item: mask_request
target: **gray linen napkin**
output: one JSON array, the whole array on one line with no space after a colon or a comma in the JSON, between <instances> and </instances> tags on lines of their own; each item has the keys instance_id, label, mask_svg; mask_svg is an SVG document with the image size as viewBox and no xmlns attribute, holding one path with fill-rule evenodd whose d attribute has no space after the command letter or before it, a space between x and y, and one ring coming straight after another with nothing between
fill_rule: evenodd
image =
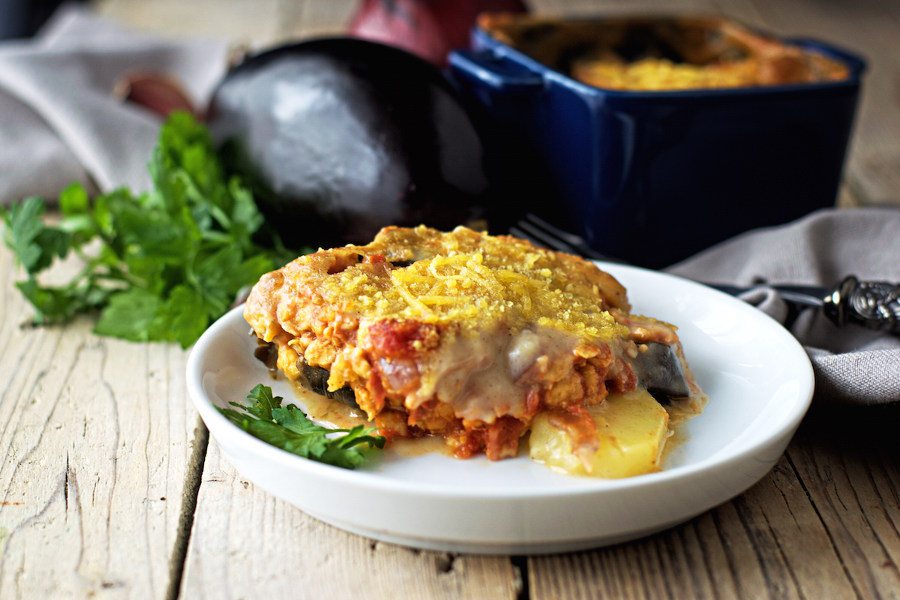
<instances>
[{"instance_id":1,"label":"gray linen napkin","mask_svg":"<svg viewBox=\"0 0 900 600\"><path fill-rule=\"evenodd\" d=\"M111 93L116 79L134 69L162 71L180 78L197 103L203 103L225 67L226 43L209 41L167 41L122 28L75 8L59 12L35 41L0 44L0 202L35 194L51 197L72 180L93 183L103 191L122 185L142 190L147 184L146 165L160 124L157 117L139 107L121 103ZM789 226L748 233L709 250L670 269L675 273L697 279L749 285L763 281L832 285L851 272L862 278L900 281L900 210L823 211ZM825 320L806 313L794 325L792 331L807 347L816 370L818 398L857 403L882 403L900 400L900 339L853 328L838 330ZM761 288L745 298L779 320L787 313L776 293Z\"/></svg>"},{"instance_id":2,"label":"gray linen napkin","mask_svg":"<svg viewBox=\"0 0 900 600\"><path fill-rule=\"evenodd\" d=\"M227 44L219 40L170 41L133 31L99 18L80 8L67 7L59 11L34 40L0 43L0 202L6 203L34 194L52 198L63 187L75 179L103 192L124 185L140 190L148 186L147 164L158 133L159 117L142 108L116 99L112 92L118 79L134 70L166 72L179 79L195 102L204 102L226 67Z\"/></svg>"},{"instance_id":3,"label":"gray linen napkin","mask_svg":"<svg viewBox=\"0 0 900 600\"><path fill-rule=\"evenodd\" d=\"M900 209L871 209L823 210L788 225L748 232L718 245L671 267L669 272L699 280L744 285L788 283L833 286L850 273L864 280L900 281ZM852 325L839 328L814 311L806 311L792 324L791 331L805 347L813 364L816 380L816 399L859 404L874 404L900 401L900 338L866 330ZM762 286L743 296L745 300L755 305L780 322L784 322L788 310L777 293Z\"/></svg>"}]
</instances>

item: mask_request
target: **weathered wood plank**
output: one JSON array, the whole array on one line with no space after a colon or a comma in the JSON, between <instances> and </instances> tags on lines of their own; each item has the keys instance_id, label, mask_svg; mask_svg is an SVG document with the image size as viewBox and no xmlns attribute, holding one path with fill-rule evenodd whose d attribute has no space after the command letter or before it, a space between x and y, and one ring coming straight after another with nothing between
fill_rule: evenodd
<instances>
[{"instance_id":1,"label":"weathered wood plank","mask_svg":"<svg viewBox=\"0 0 900 600\"><path fill-rule=\"evenodd\" d=\"M233 44L261 47L305 36L333 34L343 31L357 4L356 0L329 0L325 2L306 0L231 0L227 3L220 0L198 0L191 2L168 0L157 2L143 2L131 0L95 0L94 5L98 13L138 28L166 35L180 37L196 36L230 40Z\"/></svg>"},{"instance_id":2,"label":"weathered wood plank","mask_svg":"<svg viewBox=\"0 0 900 600\"><path fill-rule=\"evenodd\" d=\"M191 444L197 433L198 419L187 406L183 377L185 353L168 345L133 344L92 336L87 319L63 328L20 328L31 314L12 283L19 276L5 247L0 251L0 341L2 345L0 407L0 587L0 597L84 597L88 595L163 597L170 580L170 556L178 541L185 475L190 468Z\"/></svg>"},{"instance_id":3,"label":"weathered wood plank","mask_svg":"<svg viewBox=\"0 0 900 600\"><path fill-rule=\"evenodd\" d=\"M295 2L291 0L282 0L282 38L287 39L296 39L302 37L338 34L344 31L353 12L360 3L356 0L331 0L327 2L308 0L301 2Z\"/></svg>"},{"instance_id":4,"label":"weathered wood plank","mask_svg":"<svg viewBox=\"0 0 900 600\"><path fill-rule=\"evenodd\" d=\"M244 481L224 458L215 442L210 441L183 580L182 598L352 598L391 599L399 597L434 598L516 598L517 579L509 558L501 557L457 556L433 552L411 550L345 533L311 518L299 510Z\"/></svg>"},{"instance_id":5,"label":"weathered wood plank","mask_svg":"<svg viewBox=\"0 0 900 600\"><path fill-rule=\"evenodd\" d=\"M900 505L897 494L899 452L893 429L900 420L900 406L884 410L844 411L817 409L807 418L797 438L771 474L744 495L684 525L644 540L598 551L529 559L528 567L532 599L600 597L619 598L893 598L900 596L900 576L898 572Z\"/></svg>"},{"instance_id":6,"label":"weathered wood plank","mask_svg":"<svg viewBox=\"0 0 900 600\"><path fill-rule=\"evenodd\" d=\"M191 410L185 408L182 351L171 347L139 346L92 337L86 321L65 329L18 330L27 310L13 288L8 254L0 250L0 347L4 348L0 368L0 453L0 596L163 596L180 575L184 550L188 552L180 588L184 597L395 596L413 592L420 598L515 597L516 572L507 558L456 557L377 544L328 527L243 482L211 443L204 468L190 546L183 548L186 537L182 500L192 510L192 441L205 442ZM900 472L896 442L897 410L859 414L816 410L773 473L742 497L677 528L649 539L602 550L527 560L529 592L533 598L900 597ZM900 63L896 50L900 11L894 4L865 0L848 4L810 0L786 3L769 0L697 0L618 2L531 0L536 9L561 13L719 10L780 33L816 35L858 49L871 60L844 193L853 203L900 202L900 97L896 92ZM98 4L105 14L169 34L226 37L237 42L265 44L292 37L340 31L356 1L281 0L214 2L104 0Z\"/></svg>"},{"instance_id":7,"label":"weathered wood plank","mask_svg":"<svg viewBox=\"0 0 900 600\"><path fill-rule=\"evenodd\" d=\"M787 458L795 475L828 533L832 545L840 558L845 574L861 597L900 598L900 501L897 494L900 477L900 446L896 442L896 426L900 421L900 409L894 408L849 412L849 418L834 418L830 415L813 415L797 443L788 450Z\"/></svg>"},{"instance_id":8,"label":"weathered wood plank","mask_svg":"<svg viewBox=\"0 0 900 600\"><path fill-rule=\"evenodd\" d=\"M281 38L281 0L232 0L225 2L218 0L167 0L150 2L129 0L96 0L93 4L100 14L144 30L157 32L163 35L177 37L202 37L228 40L237 45L265 46L274 43Z\"/></svg>"}]
</instances>

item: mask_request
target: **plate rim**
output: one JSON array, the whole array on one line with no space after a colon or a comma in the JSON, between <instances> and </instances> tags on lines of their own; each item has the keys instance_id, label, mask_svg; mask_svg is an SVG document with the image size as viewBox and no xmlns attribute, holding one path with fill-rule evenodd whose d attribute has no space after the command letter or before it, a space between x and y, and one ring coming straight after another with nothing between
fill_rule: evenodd
<instances>
[{"instance_id":1,"label":"plate rim","mask_svg":"<svg viewBox=\"0 0 900 600\"><path fill-rule=\"evenodd\" d=\"M201 336L191 350L186 366L186 380L190 398L213 437L224 434L245 450L292 470L309 471L310 475L331 479L335 484L356 486L424 498L497 499L547 499L595 494L607 491L620 491L644 487L650 489L668 484L674 480L701 476L710 469L726 468L763 449L786 434L792 434L810 407L814 391L814 372L808 356L800 343L779 322L760 310L732 296L681 276L639 267L592 261L605 271L635 272L641 275L670 279L710 294L755 318L761 318L800 360L804 372L796 375L806 385L798 391L799 403L793 412L782 419L777 428L767 431L749 444L730 449L730 445L700 461L651 473L618 479L581 478L584 485L552 487L546 485L514 488L492 487L466 488L428 482L418 483L388 478L364 469L349 470L303 458L271 445L238 428L219 413L214 404L204 391L200 363L203 356L214 341L237 320L242 321L243 304L233 308L211 325Z\"/></svg>"}]
</instances>

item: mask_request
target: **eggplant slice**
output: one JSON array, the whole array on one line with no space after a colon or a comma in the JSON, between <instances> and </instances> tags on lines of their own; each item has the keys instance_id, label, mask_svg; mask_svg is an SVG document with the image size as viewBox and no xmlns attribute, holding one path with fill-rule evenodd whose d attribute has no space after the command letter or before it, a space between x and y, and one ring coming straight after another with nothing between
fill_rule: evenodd
<instances>
[{"instance_id":1,"label":"eggplant slice","mask_svg":"<svg viewBox=\"0 0 900 600\"><path fill-rule=\"evenodd\" d=\"M357 409L360 408L356 401L355 394L350 387L345 386L335 391L329 391L327 382L330 374L327 369L308 365L302 360L298 360L298 365L300 373L299 383L305 388L309 390Z\"/></svg>"},{"instance_id":2,"label":"eggplant slice","mask_svg":"<svg viewBox=\"0 0 900 600\"><path fill-rule=\"evenodd\" d=\"M645 350L639 353L632 365L640 383L656 400L663 404L667 404L677 398L685 398L690 396L690 389L684 369L673 345L652 342L646 344Z\"/></svg>"}]
</instances>

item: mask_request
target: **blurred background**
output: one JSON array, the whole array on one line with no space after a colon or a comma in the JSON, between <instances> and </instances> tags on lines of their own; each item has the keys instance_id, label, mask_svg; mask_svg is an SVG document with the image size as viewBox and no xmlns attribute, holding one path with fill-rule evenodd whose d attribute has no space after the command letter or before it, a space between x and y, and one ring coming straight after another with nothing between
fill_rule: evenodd
<instances>
[{"instance_id":1,"label":"blurred background","mask_svg":"<svg viewBox=\"0 0 900 600\"><path fill-rule=\"evenodd\" d=\"M529 9L533 14L566 16L634 14L670 14L723 15L776 35L824 40L862 56L868 64L836 204L843 207L883 205L900 206L900 54L896 50L900 38L900 3L867 0L664 0L484 0L83 0L72 2L114 22L168 38L223 41L236 52L266 47L310 37L344 33L353 28L360 33L360 15L369 16L366 26L379 40L379 12L409 23L391 31L391 42L414 50L440 64L450 47L466 46L469 28L479 10ZM20 38L33 35L61 3L56 0L0 0L0 38ZM812 172L782 174L782 179L815 182L818 175L801 160L798 168ZM773 200L778 205L802 196L805 188L789 191L787 200ZM795 151L785 147L780 150L797 155L814 151L809 143ZM433 40L449 30L456 38L441 45ZM722 198L735 198L732 192Z\"/></svg>"},{"instance_id":2,"label":"blurred background","mask_svg":"<svg viewBox=\"0 0 900 600\"><path fill-rule=\"evenodd\" d=\"M869 62L866 83L838 204L842 206L900 204L900 67L900 3L875 0L636 0L527 0L532 12L563 15L655 12L674 13L684 12L724 14L778 34L822 38L860 52ZM96 0L84 3L102 15L137 28L170 36L224 38L236 46L261 47L306 36L343 32L363 0ZM32 33L60 2L53 0L0 0L0 36L7 37Z\"/></svg>"}]
</instances>

